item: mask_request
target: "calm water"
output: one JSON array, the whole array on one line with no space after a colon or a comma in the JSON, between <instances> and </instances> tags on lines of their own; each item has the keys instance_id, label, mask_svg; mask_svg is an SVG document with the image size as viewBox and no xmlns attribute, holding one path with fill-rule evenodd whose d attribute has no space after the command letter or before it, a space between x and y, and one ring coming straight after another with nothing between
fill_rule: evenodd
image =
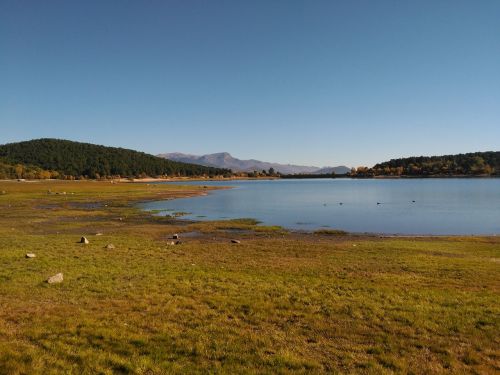
<instances>
[{"instance_id":1,"label":"calm water","mask_svg":"<svg viewBox=\"0 0 500 375\"><path fill-rule=\"evenodd\" d=\"M190 212L185 218L199 220L226 219L248 217L257 219L267 225L279 225L293 229L312 230L320 228L341 229L352 232L366 232L396 234L500 234L500 179L407 179L395 180L312 179L308 180L296 180L201 182L191 182L187 184L233 186L234 189L211 192L208 196L147 203L142 206L146 209L167 210L161 213L167 215L173 212Z\"/></svg>"}]
</instances>

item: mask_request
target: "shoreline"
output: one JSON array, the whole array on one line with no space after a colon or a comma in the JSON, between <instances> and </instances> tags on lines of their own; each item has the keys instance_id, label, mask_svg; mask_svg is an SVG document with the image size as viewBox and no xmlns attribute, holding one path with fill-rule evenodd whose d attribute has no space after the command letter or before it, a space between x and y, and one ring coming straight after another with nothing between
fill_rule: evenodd
<instances>
[{"instance_id":1,"label":"shoreline","mask_svg":"<svg viewBox=\"0 0 500 375\"><path fill-rule=\"evenodd\" d=\"M265 227L278 227L291 234L302 235L322 235L331 237L335 236L381 238L458 238L490 238L500 236L500 233L484 234L413 234L395 233L373 232L353 232L336 228L331 228L319 227L315 229L302 229L291 227L287 227L272 223L266 224L262 223L258 218L249 218L257 221L257 226L261 225ZM183 216L189 216L189 214L176 217L177 220L188 223L206 223L229 222L236 220L241 220L249 217L244 216L239 218L215 219L201 220L198 218L187 218L183 219ZM154 213L155 209L147 209L136 207L152 216L165 217L170 215L161 215ZM193 194L180 197L176 197L171 199L202 197L209 194L201 192L200 194ZM216 186L209 190L213 191L234 189L230 186ZM147 200L140 202L136 202L135 205L143 203L159 202L164 200Z\"/></svg>"},{"instance_id":2,"label":"shoreline","mask_svg":"<svg viewBox=\"0 0 500 375\"><path fill-rule=\"evenodd\" d=\"M279 177L257 177L259 178L254 177L250 178L251 177L241 177L219 178L211 178L193 177L195 178L187 177L177 177L173 178L151 178L135 179L131 180L127 179L121 179L120 182L140 183L149 182L172 182L195 181L203 181L212 182L227 181L250 180L279 180Z\"/></svg>"},{"instance_id":3,"label":"shoreline","mask_svg":"<svg viewBox=\"0 0 500 375\"><path fill-rule=\"evenodd\" d=\"M190 198L206 196L211 191L232 189L232 186L194 185L190 185L195 188L180 192L171 192L167 193L155 192L157 196L141 197L134 197L130 196L126 198L126 202L130 208L137 209L141 212L146 213L152 217L161 215L156 215L145 209L136 206L142 203L148 203L158 201L163 201L182 198ZM153 182L207 181L207 179L193 179L183 178L181 179L142 179L133 181L127 180L122 181L76 180L59 180L55 179L39 180L0 180L0 182L11 184L26 182L26 185L36 185L45 183L67 185L75 184L76 186L85 184L94 185L102 184L106 186L115 184L124 186L128 185L133 186ZM405 234L391 233L369 232L352 232L341 230L346 233L342 236L380 238L497 238L500 233L480 234ZM315 229L306 230L298 228L288 227L284 227L272 224L262 226L279 226L285 231L299 235L313 235L317 232L326 231L335 231L340 230L333 228L323 228L319 227ZM195 218L185 219L181 217L176 217L177 221L188 223L214 223L223 221L228 222L239 219L205 220L200 220ZM228 179L208 180L211 181L221 181L256 180L269 180L269 178L252 178L250 179L232 178ZM333 236L338 234L323 234L326 236ZM99 200L95 202L104 202L104 200ZM149 186L162 186L153 184ZM122 185L121 182L127 182ZM176 186L184 186L180 184Z\"/></svg>"},{"instance_id":4,"label":"shoreline","mask_svg":"<svg viewBox=\"0 0 500 375\"><path fill-rule=\"evenodd\" d=\"M274 176L260 177L248 177L240 176L215 178L201 177L183 177L161 178L152 177L140 178L121 178L99 179L76 179L72 180L60 179L0 179L0 182L36 183L43 182L86 182L131 183L166 182L204 181L209 182L232 181L257 181L262 180L266 181L271 180L330 180L340 179L363 180L393 180L416 179L495 179L500 178L500 175L479 175L475 176L463 175L452 175L454 176L444 175L416 176L405 175L401 176L369 176L371 177L355 176L339 175L332 177L302 177L298 175L295 177L282 177Z\"/></svg>"}]
</instances>

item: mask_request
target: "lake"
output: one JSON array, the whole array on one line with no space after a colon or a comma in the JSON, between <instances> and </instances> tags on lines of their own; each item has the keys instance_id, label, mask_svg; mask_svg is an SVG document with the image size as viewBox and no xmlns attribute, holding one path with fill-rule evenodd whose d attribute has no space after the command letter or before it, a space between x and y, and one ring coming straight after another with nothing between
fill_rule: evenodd
<instances>
[{"instance_id":1,"label":"lake","mask_svg":"<svg viewBox=\"0 0 500 375\"><path fill-rule=\"evenodd\" d=\"M188 212L183 218L198 220L214 220L238 218L254 218L266 225L277 225L296 230L313 230L325 228L339 229L351 232L365 233L437 235L500 234L500 179L493 178L399 179L338 179L204 181L181 182L185 185L199 185L232 186L234 189L213 191L207 196L144 203L142 207L147 210L162 210L161 215L170 215L174 212Z\"/></svg>"}]
</instances>

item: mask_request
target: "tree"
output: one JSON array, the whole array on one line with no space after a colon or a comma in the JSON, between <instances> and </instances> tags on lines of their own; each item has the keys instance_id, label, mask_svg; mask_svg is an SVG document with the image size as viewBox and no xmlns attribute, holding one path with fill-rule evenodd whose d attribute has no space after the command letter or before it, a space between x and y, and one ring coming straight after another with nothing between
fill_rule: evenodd
<instances>
[{"instance_id":1,"label":"tree","mask_svg":"<svg viewBox=\"0 0 500 375\"><path fill-rule=\"evenodd\" d=\"M194 176L211 175L222 175L231 173L230 169L215 168L172 161L132 150L54 139L39 139L30 141L0 145L0 158L10 165L17 165L15 169L16 177L20 179L25 172L24 168L36 167L43 170L57 171L60 175L71 176L78 178L97 178L118 175L129 176L144 175L148 176L169 175ZM33 174L30 168L29 175Z\"/></svg>"}]
</instances>

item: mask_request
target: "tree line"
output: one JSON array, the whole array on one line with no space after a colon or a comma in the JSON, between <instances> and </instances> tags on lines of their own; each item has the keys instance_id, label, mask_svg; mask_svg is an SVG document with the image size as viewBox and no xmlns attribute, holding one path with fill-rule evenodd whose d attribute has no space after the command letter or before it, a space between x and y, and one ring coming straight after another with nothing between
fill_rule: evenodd
<instances>
[{"instance_id":1,"label":"tree line","mask_svg":"<svg viewBox=\"0 0 500 375\"><path fill-rule=\"evenodd\" d=\"M417 177L438 176L496 176L500 175L500 152L479 152L463 154L438 156L424 157L425 156L395 159L382 163L376 164L373 168L364 167L352 168L350 175L354 177L396 176L413 176Z\"/></svg>"},{"instance_id":2,"label":"tree line","mask_svg":"<svg viewBox=\"0 0 500 375\"><path fill-rule=\"evenodd\" d=\"M29 141L0 145L0 177L5 178L62 178L66 179L83 178L132 177L189 176L206 176L210 177L231 175L231 170L172 161L141 152L126 149L55 139L38 139Z\"/></svg>"},{"instance_id":3,"label":"tree line","mask_svg":"<svg viewBox=\"0 0 500 375\"><path fill-rule=\"evenodd\" d=\"M29 166L21 164L16 164L14 165L6 163L0 160L0 179L42 179L59 178L60 176L59 172L46 170L35 166Z\"/></svg>"},{"instance_id":4,"label":"tree line","mask_svg":"<svg viewBox=\"0 0 500 375\"><path fill-rule=\"evenodd\" d=\"M168 160L144 153L126 149L55 139L39 139L30 141L0 145L0 179L24 178L29 179L37 179L56 178L69 179L130 177L151 177L204 176L210 177L221 176L228 177L232 175L232 170L185 163ZM431 176L500 176L500 152L477 152L463 154L426 157L422 156L396 159L377 164L373 168L363 167L353 168L349 174L353 177L404 176L426 177ZM261 177L268 176L286 178L319 178L332 177L336 175L282 175L271 168L267 171L256 171L247 173L248 177Z\"/></svg>"}]
</instances>

